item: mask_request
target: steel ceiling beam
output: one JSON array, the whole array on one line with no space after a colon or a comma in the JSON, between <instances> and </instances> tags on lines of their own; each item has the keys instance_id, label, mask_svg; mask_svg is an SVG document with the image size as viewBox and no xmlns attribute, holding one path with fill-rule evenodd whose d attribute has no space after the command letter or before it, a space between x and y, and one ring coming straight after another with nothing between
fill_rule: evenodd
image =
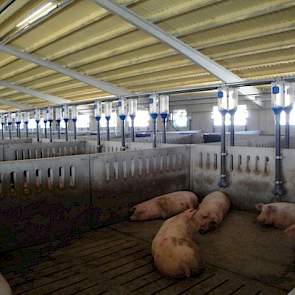
<instances>
[{"instance_id":1,"label":"steel ceiling beam","mask_svg":"<svg viewBox=\"0 0 295 295\"><path fill-rule=\"evenodd\" d=\"M0 80L0 86L7 88L9 88L29 95L35 97L43 99L50 102L54 104L65 104L71 102L68 100L66 100L56 96L51 95L41 92L28 88L22 86L16 85L12 83L6 81Z\"/></svg>"},{"instance_id":2,"label":"steel ceiling beam","mask_svg":"<svg viewBox=\"0 0 295 295\"><path fill-rule=\"evenodd\" d=\"M117 4L110 0L92 0L97 4L112 13L122 18L129 23L133 24L136 27L148 33L162 42L166 44L184 56L189 59L194 63L200 66L218 78L225 83L242 82L243 80L238 76L200 52L172 35L164 31L159 27L141 17L129 9L123 6ZM259 93L258 89L254 87L248 87L238 90L244 95L248 95L251 93ZM255 103L261 106L261 103L254 98L249 96L249 99Z\"/></svg>"},{"instance_id":3,"label":"steel ceiling beam","mask_svg":"<svg viewBox=\"0 0 295 295\"><path fill-rule=\"evenodd\" d=\"M50 69L58 73L65 75L89 85L105 91L116 96L126 96L134 94L130 92L125 89L108 82L95 79L95 78L82 74L78 72L65 67L57 63L45 60L38 56L33 54L29 54L13 47L5 44L0 44L0 51L4 52L8 54L13 55L19 58L36 64Z\"/></svg>"}]
</instances>

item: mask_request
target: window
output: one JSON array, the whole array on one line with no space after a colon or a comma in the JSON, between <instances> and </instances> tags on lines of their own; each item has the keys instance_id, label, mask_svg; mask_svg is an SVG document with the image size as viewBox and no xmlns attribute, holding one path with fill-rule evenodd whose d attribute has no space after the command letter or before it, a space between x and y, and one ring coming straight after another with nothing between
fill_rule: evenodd
<instances>
[{"instance_id":1,"label":"window","mask_svg":"<svg viewBox=\"0 0 295 295\"><path fill-rule=\"evenodd\" d=\"M237 110L234 117L234 124L237 126L245 126L247 123L248 113L247 106L245 105L239 105L237 108ZM222 117L218 109L218 106L214 106L213 108L211 117L213 121L214 126L221 126L222 124ZM230 125L230 114L227 113L226 115L225 122L226 126Z\"/></svg>"},{"instance_id":2,"label":"window","mask_svg":"<svg viewBox=\"0 0 295 295\"><path fill-rule=\"evenodd\" d=\"M184 109L180 109L182 110L174 110L173 113L173 126L177 128L182 127L187 127L188 119L187 115L187 111Z\"/></svg>"},{"instance_id":3,"label":"window","mask_svg":"<svg viewBox=\"0 0 295 295\"><path fill-rule=\"evenodd\" d=\"M139 127L143 128L145 127L149 127L150 119L151 119L150 116L149 111L145 110L140 110L139 112L138 110L135 118L134 125L135 127ZM128 118L128 125L131 126L131 120L129 115Z\"/></svg>"},{"instance_id":4,"label":"window","mask_svg":"<svg viewBox=\"0 0 295 295\"><path fill-rule=\"evenodd\" d=\"M82 115L78 115L77 118L77 122L76 124L77 128L89 128L90 124L90 118L88 114L84 114Z\"/></svg>"},{"instance_id":5,"label":"window","mask_svg":"<svg viewBox=\"0 0 295 295\"><path fill-rule=\"evenodd\" d=\"M295 109L294 107L290 113L290 125L295 125ZM283 111L281 114L281 116L280 121L281 125L285 125L286 123L286 113Z\"/></svg>"},{"instance_id":6,"label":"window","mask_svg":"<svg viewBox=\"0 0 295 295\"><path fill-rule=\"evenodd\" d=\"M110 122L110 127L117 127L117 123L118 117L117 119L117 114L114 110L111 115ZM100 126L103 128L106 128L106 121L105 116L106 115L102 114L101 122Z\"/></svg>"}]
</instances>

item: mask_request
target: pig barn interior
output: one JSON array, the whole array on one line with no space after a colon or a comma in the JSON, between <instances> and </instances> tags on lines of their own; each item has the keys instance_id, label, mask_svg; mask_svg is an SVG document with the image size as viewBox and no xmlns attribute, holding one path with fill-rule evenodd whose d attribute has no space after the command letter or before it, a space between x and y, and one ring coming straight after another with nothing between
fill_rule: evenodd
<instances>
[{"instance_id":1,"label":"pig barn interior","mask_svg":"<svg viewBox=\"0 0 295 295\"><path fill-rule=\"evenodd\" d=\"M291 209L295 201L295 45L295 0L289 0L51 0L0 0L0 255L0 295L23 294L34 295L161 294L260 295L295 294L295 234L290 238L282 228L257 223L257 204L286 203ZM201 200L209 193L221 190L231 201L231 210L218 227L205 233L195 232L194 243L199 245L205 267L200 273L187 278L173 278L163 275L154 265L150 244L165 220L130 221L130 212L134 205L164 194L179 191L193 191ZM289 217L283 214L283 223Z\"/></svg>"}]
</instances>

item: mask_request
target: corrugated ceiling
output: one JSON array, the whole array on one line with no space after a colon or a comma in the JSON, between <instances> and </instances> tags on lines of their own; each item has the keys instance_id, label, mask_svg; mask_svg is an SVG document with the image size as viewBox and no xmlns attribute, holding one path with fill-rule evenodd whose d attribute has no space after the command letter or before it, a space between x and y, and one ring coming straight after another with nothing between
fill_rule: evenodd
<instances>
[{"instance_id":1,"label":"corrugated ceiling","mask_svg":"<svg viewBox=\"0 0 295 295\"><path fill-rule=\"evenodd\" d=\"M215 77L146 33L137 29L123 20L110 14L89 0L77 0L35 27L7 44L45 58L101 80L105 80L134 92L151 91L192 86L218 81ZM175 0L122 0L115 2L126 5L135 12L203 53L241 77L247 79L270 77L295 74L295 0L289 0ZM7 81L74 101L91 99L109 94L53 71L0 52L0 78ZM44 2L43 0L32 1L16 0L11 8L0 15L0 38L7 37L14 30L16 25L37 5ZM38 106L44 106L49 103L9 89L0 88L0 97Z\"/></svg>"}]
</instances>

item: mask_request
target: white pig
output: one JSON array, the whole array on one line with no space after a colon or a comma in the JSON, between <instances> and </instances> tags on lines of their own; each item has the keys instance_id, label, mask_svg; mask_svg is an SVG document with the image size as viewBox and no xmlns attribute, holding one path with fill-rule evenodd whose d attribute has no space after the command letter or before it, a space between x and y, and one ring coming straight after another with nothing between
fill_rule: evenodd
<instances>
[{"instance_id":1,"label":"white pig","mask_svg":"<svg viewBox=\"0 0 295 295\"><path fill-rule=\"evenodd\" d=\"M12 295L12 293L11 289L9 285L3 276L0 273L0 295Z\"/></svg>"},{"instance_id":2,"label":"white pig","mask_svg":"<svg viewBox=\"0 0 295 295\"><path fill-rule=\"evenodd\" d=\"M267 225L272 225L276 227L281 229L285 229L294 224L295 224L295 204L291 203L283 202L279 202L281 203L262 204L258 204L257 203L256 208L260 213L257 218L257 222Z\"/></svg>"},{"instance_id":3,"label":"white pig","mask_svg":"<svg viewBox=\"0 0 295 295\"><path fill-rule=\"evenodd\" d=\"M199 209L194 213L193 220L195 224L196 228L200 233L204 233L208 231L217 227L223 220L225 216L228 212L230 208L231 204L229 199L227 195L220 191L215 191L215 192L208 194L202 201L199 206Z\"/></svg>"},{"instance_id":4,"label":"white pig","mask_svg":"<svg viewBox=\"0 0 295 295\"><path fill-rule=\"evenodd\" d=\"M192 222L192 217L197 209L189 209L165 221L154 238L152 244L152 253L154 260L154 264L159 271L164 275L175 278L188 277L201 271L203 267L200 251L197 245L193 240L194 226Z\"/></svg>"},{"instance_id":5,"label":"white pig","mask_svg":"<svg viewBox=\"0 0 295 295\"><path fill-rule=\"evenodd\" d=\"M146 220L150 220L160 218L165 219L191 208L197 208L198 204L198 198L193 192L185 191L180 191L176 192L170 193L156 197L152 199L136 205L132 209L133 213L130 218L132 220L142 221Z\"/></svg>"},{"instance_id":6,"label":"white pig","mask_svg":"<svg viewBox=\"0 0 295 295\"><path fill-rule=\"evenodd\" d=\"M288 236L289 237L295 240L295 224L294 224L290 226L285 230L285 232Z\"/></svg>"}]
</instances>

